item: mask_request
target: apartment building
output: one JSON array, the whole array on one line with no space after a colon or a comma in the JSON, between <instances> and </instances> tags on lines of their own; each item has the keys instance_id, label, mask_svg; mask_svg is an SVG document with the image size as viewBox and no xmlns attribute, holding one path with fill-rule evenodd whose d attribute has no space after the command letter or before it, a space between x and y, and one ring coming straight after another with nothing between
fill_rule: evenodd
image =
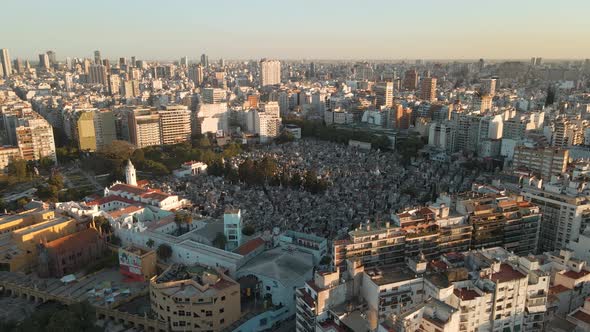
<instances>
[{"instance_id":1,"label":"apartment building","mask_svg":"<svg viewBox=\"0 0 590 332\"><path fill-rule=\"evenodd\" d=\"M515 147L512 165L514 169L525 168L539 175L546 180L551 179L551 176L565 173L569 157L569 151L565 149L546 147L529 147L522 145Z\"/></svg>"},{"instance_id":2,"label":"apartment building","mask_svg":"<svg viewBox=\"0 0 590 332\"><path fill-rule=\"evenodd\" d=\"M220 331L229 326L240 318L241 311L240 306L240 285L220 271L214 270L200 266L188 266L180 264L173 264L160 275L150 280L150 299L152 310L160 321L167 322L171 331Z\"/></svg>"},{"instance_id":3,"label":"apartment building","mask_svg":"<svg viewBox=\"0 0 590 332\"><path fill-rule=\"evenodd\" d=\"M541 216L539 207L527 201L522 197L509 197L490 195L482 195L478 197L466 199L458 198L457 203L457 211L468 215L469 223L472 227L471 248L478 249L500 246L512 251L519 256L537 252L541 220Z\"/></svg>"},{"instance_id":4,"label":"apartment building","mask_svg":"<svg viewBox=\"0 0 590 332\"><path fill-rule=\"evenodd\" d=\"M260 142L264 143L268 142L280 134L281 121L280 114L280 110L278 102L269 102L265 103L262 103L260 111L255 111L254 116L254 125L255 131L260 137Z\"/></svg>"},{"instance_id":5,"label":"apartment building","mask_svg":"<svg viewBox=\"0 0 590 332\"><path fill-rule=\"evenodd\" d=\"M539 244L538 251L543 252L557 250L565 248L572 242L577 241L580 235L590 224L590 192L588 189L588 184L583 180L574 178L570 180L562 178L553 177L553 180L544 183L532 178L524 178L521 193L525 199L538 206L543 218L540 229Z\"/></svg>"},{"instance_id":6,"label":"apartment building","mask_svg":"<svg viewBox=\"0 0 590 332\"><path fill-rule=\"evenodd\" d=\"M162 143L160 123L160 118L158 112L154 109L135 109L129 111L127 119L128 119L129 138L131 143L140 148L156 145L161 145Z\"/></svg>"},{"instance_id":7,"label":"apartment building","mask_svg":"<svg viewBox=\"0 0 590 332\"><path fill-rule=\"evenodd\" d=\"M166 145L169 144L174 144L189 141L191 136L191 111L186 106L178 105L171 105L169 106L165 106L163 110L158 111L160 123L161 137L162 144Z\"/></svg>"}]
</instances>

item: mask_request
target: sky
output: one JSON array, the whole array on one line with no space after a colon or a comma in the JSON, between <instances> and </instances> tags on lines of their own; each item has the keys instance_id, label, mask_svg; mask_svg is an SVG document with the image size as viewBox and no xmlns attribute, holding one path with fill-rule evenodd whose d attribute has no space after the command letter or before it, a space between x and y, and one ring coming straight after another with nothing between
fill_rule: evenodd
<instances>
[{"instance_id":1,"label":"sky","mask_svg":"<svg viewBox=\"0 0 590 332\"><path fill-rule=\"evenodd\" d=\"M590 58L590 0L552 0L340 0L207 0L168 0L164 1L148 0L0 0L0 48L9 48L11 58L38 59L37 54L53 49L61 62L67 57L92 57L94 50L100 50L103 58L134 57L149 60L177 60L184 55L194 62L205 52L211 59L256 59L265 57L283 59L525 59L535 56L551 59Z\"/></svg>"}]
</instances>

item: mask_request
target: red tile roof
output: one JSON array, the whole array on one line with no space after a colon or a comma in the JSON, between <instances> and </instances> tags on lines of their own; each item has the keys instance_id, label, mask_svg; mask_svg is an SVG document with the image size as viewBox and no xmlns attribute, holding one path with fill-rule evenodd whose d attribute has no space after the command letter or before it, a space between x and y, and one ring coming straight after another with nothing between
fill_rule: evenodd
<instances>
[{"instance_id":1,"label":"red tile roof","mask_svg":"<svg viewBox=\"0 0 590 332\"><path fill-rule=\"evenodd\" d=\"M146 193L148 189L144 189L139 187L121 183L119 183L110 187L109 190L114 191L121 191L131 193L136 195L140 195Z\"/></svg>"},{"instance_id":2,"label":"red tile roof","mask_svg":"<svg viewBox=\"0 0 590 332\"><path fill-rule=\"evenodd\" d=\"M524 274L512 268L510 265L506 264L501 264L500 271L491 275L490 280L501 283L518 279L521 279L526 277Z\"/></svg>"},{"instance_id":3,"label":"red tile roof","mask_svg":"<svg viewBox=\"0 0 590 332\"><path fill-rule=\"evenodd\" d=\"M264 245L266 241L258 237L256 238L251 240L243 244L233 251L241 255L246 255Z\"/></svg>"},{"instance_id":4,"label":"red tile roof","mask_svg":"<svg viewBox=\"0 0 590 332\"><path fill-rule=\"evenodd\" d=\"M136 204L139 202L116 195L112 195L106 197L100 198L89 202L86 204L91 206L96 205L101 205L115 201L123 202L129 204Z\"/></svg>"},{"instance_id":5,"label":"red tile roof","mask_svg":"<svg viewBox=\"0 0 590 332\"><path fill-rule=\"evenodd\" d=\"M585 270L581 270L580 272L570 271L572 270L565 272L563 275L569 278L574 279L579 279L589 274L590 272Z\"/></svg>"},{"instance_id":6,"label":"red tile roof","mask_svg":"<svg viewBox=\"0 0 590 332\"><path fill-rule=\"evenodd\" d=\"M98 232L95 229L89 228L76 233L74 233L47 243L46 246L49 249L53 249L57 251L70 251L87 245L91 243L97 242L100 236Z\"/></svg>"},{"instance_id":7,"label":"red tile roof","mask_svg":"<svg viewBox=\"0 0 590 332\"><path fill-rule=\"evenodd\" d=\"M590 324L590 315L580 310L579 309L576 313L572 314L572 318L573 317L580 321Z\"/></svg>"},{"instance_id":8,"label":"red tile roof","mask_svg":"<svg viewBox=\"0 0 590 332\"><path fill-rule=\"evenodd\" d=\"M480 296L478 293L471 289L463 288L459 289L454 289L454 294L462 300L469 301L475 299L475 298Z\"/></svg>"},{"instance_id":9,"label":"red tile roof","mask_svg":"<svg viewBox=\"0 0 590 332\"><path fill-rule=\"evenodd\" d=\"M563 285L556 285L551 287L550 287L548 291L549 291L549 294L557 294L570 290L569 288Z\"/></svg>"},{"instance_id":10,"label":"red tile roof","mask_svg":"<svg viewBox=\"0 0 590 332\"><path fill-rule=\"evenodd\" d=\"M107 213L113 218L117 218L125 214L127 214L135 212L139 210L142 210L144 207L140 205L131 205L119 210L117 210Z\"/></svg>"}]
</instances>

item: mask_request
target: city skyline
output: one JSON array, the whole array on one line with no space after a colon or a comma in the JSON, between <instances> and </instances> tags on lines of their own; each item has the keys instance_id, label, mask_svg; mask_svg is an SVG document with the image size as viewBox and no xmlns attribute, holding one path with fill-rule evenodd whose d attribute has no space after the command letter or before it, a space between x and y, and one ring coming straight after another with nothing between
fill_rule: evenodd
<instances>
[{"instance_id":1,"label":"city skyline","mask_svg":"<svg viewBox=\"0 0 590 332\"><path fill-rule=\"evenodd\" d=\"M534 1L480 3L477 7L464 0L447 2L423 1L411 4L374 1L371 6L351 1L328 1L317 3L288 1L278 4L268 1L244 4L225 1L204 4L180 1L170 4L169 15L163 16L161 7L154 2L143 2L143 7L134 3L106 1L101 6L87 7L67 0L51 4L9 1L4 6L7 12L24 14L7 16L0 24L1 31L12 31L4 35L2 48L9 48L12 57L35 60L38 54L50 50L56 51L58 60L63 61L67 57L92 57L93 50L101 50L103 57L113 59L135 55L150 60L175 60L185 55L194 62L202 52L213 58L242 59L262 58L295 59L373 60L382 59L526 59L532 56L540 56L546 59L576 59L588 57L590 47L580 42L590 37L590 23L582 15L590 6L587 2L576 1L568 6L555 7L548 1ZM570 11L575 6L578 10Z\"/></svg>"}]
</instances>

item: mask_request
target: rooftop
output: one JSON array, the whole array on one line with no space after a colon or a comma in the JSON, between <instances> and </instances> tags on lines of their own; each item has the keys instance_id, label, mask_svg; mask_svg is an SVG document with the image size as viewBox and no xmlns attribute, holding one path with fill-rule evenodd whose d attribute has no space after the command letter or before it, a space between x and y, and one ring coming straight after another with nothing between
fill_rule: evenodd
<instances>
[{"instance_id":1,"label":"rooftop","mask_svg":"<svg viewBox=\"0 0 590 332\"><path fill-rule=\"evenodd\" d=\"M233 251L241 255L246 255L255 250L261 246L264 246L265 242L262 238L257 237L243 244Z\"/></svg>"},{"instance_id":2,"label":"rooftop","mask_svg":"<svg viewBox=\"0 0 590 332\"><path fill-rule=\"evenodd\" d=\"M286 248L278 247L264 252L249 261L236 272L240 275L252 274L265 276L280 282L285 286L289 286L297 280L309 273L311 278L311 272L313 269L313 255L297 250L290 250Z\"/></svg>"},{"instance_id":3,"label":"rooftop","mask_svg":"<svg viewBox=\"0 0 590 332\"><path fill-rule=\"evenodd\" d=\"M500 269L500 271L492 274L489 279L493 281L498 283L502 283L510 281L519 279L526 278L526 275L516 270L511 266L507 264L501 264Z\"/></svg>"}]
</instances>

